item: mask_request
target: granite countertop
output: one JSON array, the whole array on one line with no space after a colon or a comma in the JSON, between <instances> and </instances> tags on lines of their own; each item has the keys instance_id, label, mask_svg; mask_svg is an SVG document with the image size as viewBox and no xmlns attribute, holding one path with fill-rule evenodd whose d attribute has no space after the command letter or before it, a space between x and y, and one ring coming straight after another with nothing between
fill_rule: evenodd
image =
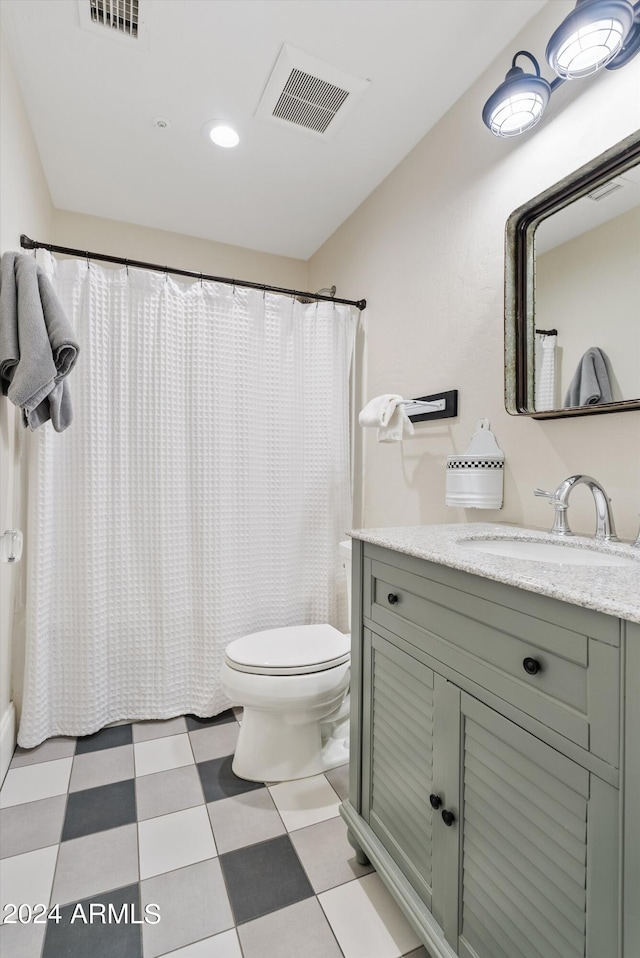
<instances>
[{"instance_id":1,"label":"granite countertop","mask_svg":"<svg viewBox=\"0 0 640 958\"><path fill-rule=\"evenodd\" d=\"M348 535L360 540L477 575L635 622L640 624L640 549L624 543L596 543L592 538L577 536L561 539L546 532L503 523L460 523L447 524L352 530ZM509 557L478 551L465 545L464 540L514 539L560 545L568 550L577 548L633 558L636 567L576 565L570 562L551 562Z\"/></svg>"}]
</instances>

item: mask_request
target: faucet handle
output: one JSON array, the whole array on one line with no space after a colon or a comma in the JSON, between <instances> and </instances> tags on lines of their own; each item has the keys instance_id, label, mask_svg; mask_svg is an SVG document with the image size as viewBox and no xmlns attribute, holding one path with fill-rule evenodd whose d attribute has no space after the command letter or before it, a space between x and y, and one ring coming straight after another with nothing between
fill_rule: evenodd
<instances>
[{"instance_id":1,"label":"faucet handle","mask_svg":"<svg viewBox=\"0 0 640 958\"><path fill-rule=\"evenodd\" d=\"M550 504L560 511L566 511L568 507L568 504L556 496L556 492L549 492L536 487L534 490L534 496L546 498L549 500Z\"/></svg>"},{"instance_id":2,"label":"faucet handle","mask_svg":"<svg viewBox=\"0 0 640 958\"><path fill-rule=\"evenodd\" d=\"M549 492L538 488L534 488L534 495L548 499L550 504L554 507L554 522L550 532L557 535L570 536L572 533L569 527L566 515L568 508L568 503L561 498L554 492Z\"/></svg>"}]
</instances>

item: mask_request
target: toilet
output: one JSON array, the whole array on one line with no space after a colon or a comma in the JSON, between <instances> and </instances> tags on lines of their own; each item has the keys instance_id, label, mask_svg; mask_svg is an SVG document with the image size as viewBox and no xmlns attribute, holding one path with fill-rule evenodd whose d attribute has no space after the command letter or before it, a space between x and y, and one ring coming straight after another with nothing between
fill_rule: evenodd
<instances>
[{"instance_id":1,"label":"toilet","mask_svg":"<svg viewBox=\"0 0 640 958\"><path fill-rule=\"evenodd\" d=\"M221 673L222 688L232 703L243 707L240 731L232 766L233 771L239 778L263 782L275 782L312 776L347 762L349 757L349 715L350 637L327 624L315 624L285 627L258 632L236 639L227 647ZM351 540L339 543L340 553L346 576L349 616L351 607Z\"/></svg>"}]
</instances>

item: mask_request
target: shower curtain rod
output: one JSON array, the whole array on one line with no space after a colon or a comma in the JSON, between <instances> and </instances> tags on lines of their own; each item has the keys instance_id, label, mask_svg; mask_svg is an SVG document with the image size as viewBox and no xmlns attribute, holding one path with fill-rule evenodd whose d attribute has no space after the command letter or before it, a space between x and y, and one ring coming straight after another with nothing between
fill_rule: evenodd
<instances>
[{"instance_id":1,"label":"shower curtain rod","mask_svg":"<svg viewBox=\"0 0 640 958\"><path fill-rule=\"evenodd\" d=\"M58 253L85 259L112 263L127 266L161 272L236 286L289 295L309 300L322 301L354 306L361 310L366 309L366 300L362 299L357 301L273 286L271 285L204 274L199 272L186 270L98 253L59 246L33 240L24 234L20 235L20 244L23 249L32 250L42 248L54 253Z\"/></svg>"}]
</instances>

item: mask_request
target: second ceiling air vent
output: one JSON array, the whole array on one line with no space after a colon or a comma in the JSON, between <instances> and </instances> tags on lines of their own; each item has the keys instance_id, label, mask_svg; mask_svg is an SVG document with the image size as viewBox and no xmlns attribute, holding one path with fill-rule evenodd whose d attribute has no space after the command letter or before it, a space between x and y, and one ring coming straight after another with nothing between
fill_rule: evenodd
<instances>
[{"instance_id":1,"label":"second ceiling air vent","mask_svg":"<svg viewBox=\"0 0 640 958\"><path fill-rule=\"evenodd\" d=\"M284 44L267 84L256 112L256 116L272 120L318 137L327 138L334 133L351 112L370 85L369 81L354 77L325 62L300 51L288 44Z\"/></svg>"},{"instance_id":2,"label":"second ceiling air vent","mask_svg":"<svg viewBox=\"0 0 640 958\"><path fill-rule=\"evenodd\" d=\"M141 7L146 5L139 0L78 0L78 7L81 27L105 38L112 38L137 46L148 46L148 38L146 24L142 17Z\"/></svg>"},{"instance_id":3,"label":"second ceiling air vent","mask_svg":"<svg viewBox=\"0 0 640 958\"><path fill-rule=\"evenodd\" d=\"M138 0L89 0L90 6L90 14L92 22L118 31L132 37L137 37L138 29Z\"/></svg>"}]
</instances>

